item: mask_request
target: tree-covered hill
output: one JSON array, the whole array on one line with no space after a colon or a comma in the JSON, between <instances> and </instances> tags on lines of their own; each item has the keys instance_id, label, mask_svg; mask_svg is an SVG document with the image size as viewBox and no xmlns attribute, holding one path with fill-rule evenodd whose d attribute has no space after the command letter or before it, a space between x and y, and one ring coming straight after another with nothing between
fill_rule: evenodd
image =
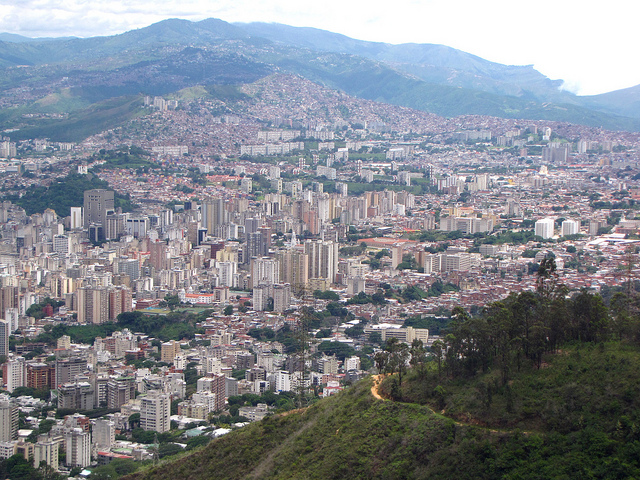
<instances>
[{"instance_id":1,"label":"tree-covered hill","mask_svg":"<svg viewBox=\"0 0 640 480\"><path fill-rule=\"evenodd\" d=\"M84 191L94 189L111 189L106 181L101 180L92 174L86 175L72 173L65 177L54 181L49 187L39 186L30 186L21 196L15 195L8 195L3 198L25 209L27 215L44 212L47 208L52 208L59 216L70 216L70 207L82 207L84 200ZM129 197L116 192L114 198L116 208L121 207L125 212L133 210L133 205Z\"/></svg>"},{"instance_id":2,"label":"tree-covered hill","mask_svg":"<svg viewBox=\"0 0 640 480\"><path fill-rule=\"evenodd\" d=\"M472 318L460 309L440 339L428 350L418 341L409 346L392 339L375 356L377 368L389 374L378 390L386 400L373 397L371 379L364 380L340 394L321 401L307 409L289 415L271 417L222 437L193 455L136 473L131 479L144 480L222 478L226 479L403 478L455 479L640 478L640 401L637 394L640 377L636 367L640 362L640 305L635 298L617 292L607 304L600 296L584 291L570 298L556 277L552 259L541 264L537 291L521 293L487 306L482 314Z\"/></svg>"}]
</instances>

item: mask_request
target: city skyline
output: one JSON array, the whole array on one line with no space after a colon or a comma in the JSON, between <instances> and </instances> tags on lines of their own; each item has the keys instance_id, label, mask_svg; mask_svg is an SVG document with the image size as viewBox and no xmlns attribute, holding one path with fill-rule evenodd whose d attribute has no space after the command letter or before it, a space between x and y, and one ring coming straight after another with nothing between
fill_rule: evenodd
<instances>
[{"instance_id":1,"label":"city skyline","mask_svg":"<svg viewBox=\"0 0 640 480\"><path fill-rule=\"evenodd\" d=\"M29 0L24 2L0 1L0 31L31 37L92 36L111 35L146 26L168 18L179 18L196 21L208 18L219 18L228 22L273 22L302 27L312 27L343 34L357 39L390 43L430 43L447 45L498 63L517 65L533 64L537 70L552 79L564 79L563 88L580 95L603 93L640 84L640 66L628 61L628 48L635 43L633 23L635 7L618 1L609 2L607 10L591 8L572 0L557 2L550 8L533 8L500 0L485 2L458 2L401 0L391 9L387 6L366 4L362 2L336 3L291 2L286 0L266 2L247 0L237 2L192 0L164 2L158 5L145 0L105 2L73 0Z\"/></svg>"}]
</instances>

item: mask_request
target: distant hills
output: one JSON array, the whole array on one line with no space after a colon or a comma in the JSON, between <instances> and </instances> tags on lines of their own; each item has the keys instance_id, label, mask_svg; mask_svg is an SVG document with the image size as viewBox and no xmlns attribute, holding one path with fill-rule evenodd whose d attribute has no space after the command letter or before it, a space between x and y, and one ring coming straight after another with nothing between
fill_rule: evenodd
<instances>
[{"instance_id":1,"label":"distant hills","mask_svg":"<svg viewBox=\"0 0 640 480\"><path fill-rule=\"evenodd\" d=\"M11 134L20 136L43 123L52 124L59 121L39 118L54 113L73 118L86 118L85 109L102 110L95 102L128 103L128 96L141 94L162 95L198 85L225 85L250 83L273 73L292 73L357 97L415 108L448 117L465 114L488 115L509 118L553 120L621 130L640 131L640 87L589 97L580 97L559 89L562 81L549 79L529 66L506 66L442 45L420 44L395 45L362 41L322 30L264 23L232 24L214 18L196 22L171 19L118 35L92 38L35 39L0 33L0 84L4 108L0 109L0 128L19 128L23 133Z\"/></svg>"}]
</instances>

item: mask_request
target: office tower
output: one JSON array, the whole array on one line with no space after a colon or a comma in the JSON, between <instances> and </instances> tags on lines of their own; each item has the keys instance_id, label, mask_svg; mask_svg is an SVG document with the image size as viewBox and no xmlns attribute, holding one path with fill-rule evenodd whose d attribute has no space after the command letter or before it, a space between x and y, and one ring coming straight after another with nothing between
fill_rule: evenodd
<instances>
[{"instance_id":1,"label":"office tower","mask_svg":"<svg viewBox=\"0 0 640 480\"><path fill-rule=\"evenodd\" d=\"M8 397L3 397L0 401L0 442L6 442L17 439L18 434L19 414L18 405L10 401Z\"/></svg>"},{"instance_id":2,"label":"office tower","mask_svg":"<svg viewBox=\"0 0 640 480\"><path fill-rule=\"evenodd\" d=\"M202 227L207 228L207 233L212 236L215 235L216 227L225 223L227 219L227 213L225 207L225 202L223 198L216 198L208 197L202 204Z\"/></svg>"},{"instance_id":3,"label":"office tower","mask_svg":"<svg viewBox=\"0 0 640 480\"><path fill-rule=\"evenodd\" d=\"M83 216L82 207L71 207L70 212L71 210L70 221L70 230L82 229L84 224L83 220Z\"/></svg>"},{"instance_id":4,"label":"office tower","mask_svg":"<svg viewBox=\"0 0 640 480\"><path fill-rule=\"evenodd\" d=\"M145 430L149 430L156 431L160 433L170 430L170 415L171 395L155 391L150 391L147 395L141 399L140 426Z\"/></svg>"},{"instance_id":5,"label":"office tower","mask_svg":"<svg viewBox=\"0 0 640 480\"><path fill-rule=\"evenodd\" d=\"M88 467L91 463L91 435L89 432L85 432L82 428L74 428L65 434L65 440L66 460L65 462L68 467Z\"/></svg>"},{"instance_id":6,"label":"office tower","mask_svg":"<svg viewBox=\"0 0 640 480\"><path fill-rule=\"evenodd\" d=\"M84 192L84 225L86 229L92 224L98 224L104 227L106 226L106 219L107 213L114 210L114 192L110 190L100 189L93 189Z\"/></svg>"}]
</instances>

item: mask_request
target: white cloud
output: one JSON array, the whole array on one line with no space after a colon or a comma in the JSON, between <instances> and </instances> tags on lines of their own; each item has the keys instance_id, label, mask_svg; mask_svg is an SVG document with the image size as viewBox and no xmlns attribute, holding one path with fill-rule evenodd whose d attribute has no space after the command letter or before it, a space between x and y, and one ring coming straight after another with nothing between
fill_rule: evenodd
<instances>
[{"instance_id":1,"label":"white cloud","mask_svg":"<svg viewBox=\"0 0 640 480\"><path fill-rule=\"evenodd\" d=\"M182 18L194 21L213 17L232 22L264 21L319 28L366 40L399 43L407 42L444 44L501 63L521 65L532 64L550 78L562 78L570 88L579 88L580 93L591 94L640 84L640 64L629 57L638 46L635 22L640 12L640 4L626 0L610 0L604 5L594 0L558 0L552 3L530 2L515 2L511 0L396 0L392 2L373 2L369 0L327 0L323 2L304 0L110 0L0 0L0 31L31 36L82 36L108 35L146 26L166 18Z\"/></svg>"}]
</instances>

